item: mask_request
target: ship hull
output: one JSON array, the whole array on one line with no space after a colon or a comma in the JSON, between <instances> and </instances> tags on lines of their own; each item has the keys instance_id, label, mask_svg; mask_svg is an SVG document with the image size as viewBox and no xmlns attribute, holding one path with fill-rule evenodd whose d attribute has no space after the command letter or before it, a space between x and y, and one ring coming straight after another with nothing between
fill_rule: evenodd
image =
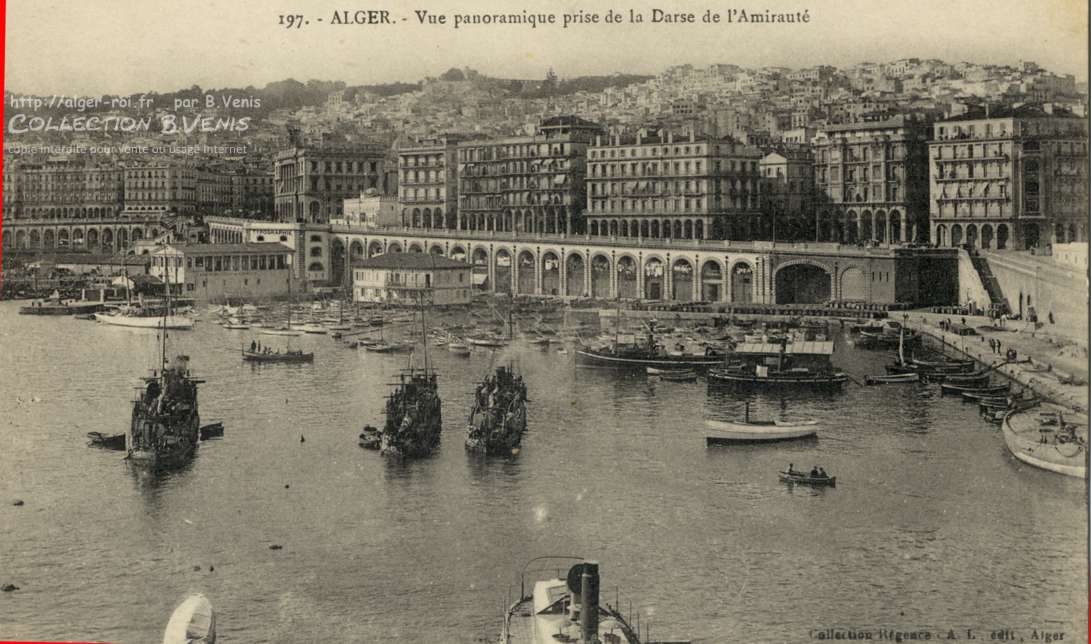
<instances>
[{"instance_id":1,"label":"ship hull","mask_svg":"<svg viewBox=\"0 0 1091 644\"><path fill-rule=\"evenodd\" d=\"M619 369L645 369L649 367L661 369L673 369L686 368L703 369L717 366L723 363L723 357L699 356L651 356L645 357L617 355L582 349L576 351L577 364L583 366Z\"/></svg>"},{"instance_id":2,"label":"ship hull","mask_svg":"<svg viewBox=\"0 0 1091 644\"><path fill-rule=\"evenodd\" d=\"M808 388L826 390L840 390L848 379L847 375L839 373L826 376L793 376L787 375L767 376L763 377L750 374L732 374L717 370L711 370L707 375L709 383L748 388Z\"/></svg>"}]
</instances>

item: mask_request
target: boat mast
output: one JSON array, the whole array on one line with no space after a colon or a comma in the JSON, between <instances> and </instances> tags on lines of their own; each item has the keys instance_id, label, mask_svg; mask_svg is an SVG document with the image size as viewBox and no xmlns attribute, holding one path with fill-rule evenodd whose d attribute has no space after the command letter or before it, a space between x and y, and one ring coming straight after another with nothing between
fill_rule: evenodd
<instances>
[{"instance_id":1,"label":"boat mast","mask_svg":"<svg viewBox=\"0 0 1091 644\"><path fill-rule=\"evenodd\" d=\"M419 291L419 304L421 319L422 335L424 355L424 367L425 375L429 373L428 337L425 319L424 300L424 291Z\"/></svg>"},{"instance_id":2,"label":"boat mast","mask_svg":"<svg viewBox=\"0 0 1091 644\"><path fill-rule=\"evenodd\" d=\"M617 350L621 320L620 313L621 315L621 303L620 292L617 293L616 302L615 329L614 346L615 351Z\"/></svg>"},{"instance_id":3,"label":"boat mast","mask_svg":"<svg viewBox=\"0 0 1091 644\"><path fill-rule=\"evenodd\" d=\"M899 328L899 363L903 365L905 364L904 351L904 326Z\"/></svg>"},{"instance_id":4,"label":"boat mast","mask_svg":"<svg viewBox=\"0 0 1091 644\"><path fill-rule=\"evenodd\" d=\"M171 304L170 271L170 264L173 258L169 256L163 256L166 263L164 274L165 278L166 304L164 308L161 335L161 345L160 368L161 372L166 366L166 351L168 328L168 323L170 315Z\"/></svg>"},{"instance_id":5,"label":"boat mast","mask_svg":"<svg viewBox=\"0 0 1091 644\"><path fill-rule=\"evenodd\" d=\"M293 304L292 292L291 288L292 284L292 271L290 268L288 278L288 304L287 325L287 329L290 330L291 328L291 319Z\"/></svg>"}]
</instances>

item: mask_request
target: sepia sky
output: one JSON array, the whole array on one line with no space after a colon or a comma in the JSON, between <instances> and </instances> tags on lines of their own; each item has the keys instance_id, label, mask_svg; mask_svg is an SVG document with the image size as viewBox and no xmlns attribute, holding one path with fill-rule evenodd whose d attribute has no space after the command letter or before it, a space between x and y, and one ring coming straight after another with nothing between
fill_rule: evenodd
<instances>
[{"instance_id":1,"label":"sepia sky","mask_svg":"<svg viewBox=\"0 0 1091 644\"><path fill-rule=\"evenodd\" d=\"M356 4L327 0L287 2L245 0L7 0L6 90L40 94L90 94L168 91L197 84L205 88L257 86L284 78L339 80L359 84L417 80L455 66L469 66L487 75L512 78L542 78L551 65L561 77L619 72L654 74L673 64L733 63L743 66L803 67L821 63L845 66L864 61L884 61L911 56L1003 64L1032 59L1048 69L1086 80L1088 61L1087 8L1085 0L749 0L739 3L720 0L660 0L483 2L479 0L420 0L417 5L385 0ZM571 27L483 26L460 28L418 25L414 8L436 13L466 13L471 6L479 13L546 12L561 14L579 9L602 14L612 8L627 17L630 8L650 16L652 7L697 13L696 25L604 24ZM707 8L722 14L731 9L789 11L809 10L810 24L702 24L699 17ZM329 26L333 9L388 9L397 23L383 26ZM275 23L285 7L294 7L312 22L301 29L286 30Z\"/></svg>"}]
</instances>

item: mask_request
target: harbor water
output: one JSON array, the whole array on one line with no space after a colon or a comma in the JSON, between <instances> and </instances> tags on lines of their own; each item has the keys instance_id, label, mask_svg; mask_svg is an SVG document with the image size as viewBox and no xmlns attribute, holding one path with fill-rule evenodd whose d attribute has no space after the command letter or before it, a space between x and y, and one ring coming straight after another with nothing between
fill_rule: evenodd
<instances>
[{"instance_id":1,"label":"harbor water","mask_svg":"<svg viewBox=\"0 0 1091 644\"><path fill-rule=\"evenodd\" d=\"M313 365L250 365L241 360L240 347L254 339L283 348L285 339L223 329L206 314L194 330L171 332L172 349L190 355L193 372L207 381L199 391L203 422L224 421L225 437L202 444L194 461L180 472L156 476L136 471L118 453L86 447L86 432L120 433L127 429L135 389L156 359L156 332L61 318L18 316L16 302L0 304L0 581L20 588L0 596L0 639L72 640L140 644L158 641L173 608L190 592L205 593L217 611L221 642L494 642L524 563L540 555L577 555L601 561L603 600L633 611L652 638L684 637L703 642L809 642L823 629L975 630L980 640L999 629L1065 631L1065 641L1086 641L1087 511L1083 481L1032 469L1009 456L998 430L980 419L975 408L928 385L846 386L842 393L751 394L575 367L572 355L521 344L464 358L433 348L443 401L444 432L435 456L399 465L356 447L363 424L381 425L384 396L409 357L348 349L326 336L292 338L293 347L316 352ZM511 362L523 372L530 393L528 429L521 453L507 460L467 455L462 443L476 383L495 366ZM819 439L778 445L705 448L704 419L740 419L748 402L752 416L819 420L823 429ZM857 379L880 372L889 354L854 349L838 329L834 363ZM800 469L819 465L838 478L836 489L788 487L776 477L790 462Z\"/></svg>"}]
</instances>

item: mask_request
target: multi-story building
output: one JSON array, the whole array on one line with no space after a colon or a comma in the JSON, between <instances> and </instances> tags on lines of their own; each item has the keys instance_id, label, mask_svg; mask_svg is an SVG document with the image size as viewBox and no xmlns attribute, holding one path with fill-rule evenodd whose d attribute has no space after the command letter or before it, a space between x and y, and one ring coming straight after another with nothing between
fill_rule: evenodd
<instances>
[{"instance_id":1,"label":"multi-story building","mask_svg":"<svg viewBox=\"0 0 1091 644\"><path fill-rule=\"evenodd\" d=\"M279 152L274 161L275 206L277 220L285 222L323 223L342 214L343 201L370 189L382 190L385 150L380 146L372 144L323 144L319 145L298 146Z\"/></svg>"},{"instance_id":2,"label":"multi-story building","mask_svg":"<svg viewBox=\"0 0 1091 644\"><path fill-rule=\"evenodd\" d=\"M619 136L600 137L588 151L587 210L588 231L593 235L613 235L644 238L727 239L749 238L760 226L760 150L731 139L689 136L675 137L673 132L661 132L652 134L640 133L631 138Z\"/></svg>"},{"instance_id":3,"label":"multi-story building","mask_svg":"<svg viewBox=\"0 0 1091 644\"><path fill-rule=\"evenodd\" d=\"M196 208L197 198L197 170L192 165L174 162L153 162L124 167L124 214L138 216L176 214L193 214Z\"/></svg>"},{"instance_id":4,"label":"multi-story building","mask_svg":"<svg viewBox=\"0 0 1091 644\"><path fill-rule=\"evenodd\" d=\"M203 214L220 214L232 207L233 197L233 181L232 176L219 167L197 167L196 172L197 179L196 188L196 212Z\"/></svg>"},{"instance_id":5,"label":"multi-story building","mask_svg":"<svg viewBox=\"0 0 1091 644\"><path fill-rule=\"evenodd\" d=\"M374 190L370 190L357 198L345 200L343 207L343 216L329 220L331 224L342 225L371 229L395 227L399 226L410 227L412 220L412 215L402 205L398 198L380 194ZM420 227L422 222L417 212L417 225L412 227Z\"/></svg>"},{"instance_id":6,"label":"multi-story building","mask_svg":"<svg viewBox=\"0 0 1091 644\"><path fill-rule=\"evenodd\" d=\"M889 119L825 126L813 140L818 241L895 243L924 240L927 234L928 197L927 156L928 123L924 120L905 115L898 115Z\"/></svg>"},{"instance_id":7,"label":"multi-story building","mask_svg":"<svg viewBox=\"0 0 1091 644\"><path fill-rule=\"evenodd\" d=\"M559 116L542 121L533 136L463 142L458 145L459 204L456 223L458 229L556 233L576 233L584 230L582 217L585 203L586 151L594 136L603 132L598 125L574 116Z\"/></svg>"},{"instance_id":8,"label":"multi-story building","mask_svg":"<svg viewBox=\"0 0 1091 644\"><path fill-rule=\"evenodd\" d=\"M795 146L784 146L772 150L761 159L760 166L762 181L762 209L766 216L761 220L770 230L762 229L762 236L776 240L795 241L815 239L817 231L814 216L814 159L809 147Z\"/></svg>"},{"instance_id":9,"label":"multi-story building","mask_svg":"<svg viewBox=\"0 0 1091 644\"><path fill-rule=\"evenodd\" d=\"M3 161L2 178L3 182L2 199L2 211L9 221L20 218L22 214L22 196L23 184L22 179L23 173L21 164L17 161L10 159Z\"/></svg>"},{"instance_id":10,"label":"multi-story building","mask_svg":"<svg viewBox=\"0 0 1091 644\"><path fill-rule=\"evenodd\" d=\"M151 254L150 274L171 285L172 290L202 302L247 299L271 299L287 296L290 286L289 273L293 251L279 242L260 243L210 244L168 244Z\"/></svg>"},{"instance_id":11,"label":"multi-story building","mask_svg":"<svg viewBox=\"0 0 1091 644\"><path fill-rule=\"evenodd\" d=\"M247 169L231 174L232 186L232 194L231 209L245 216L265 219L271 216L273 212L273 172Z\"/></svg>"},{"instance_id":12,"label":"multi-story building","mask_svg":"<svg viewBox=\"0 0 1091 644\"><path fill-rule=\"evenodd\" d=\"M398 200L401 204L403 224L412 227L451 229L456 227L456 213L458 205L458 158L457 145L460 139L453 136L443 136L406 145L398 148Z\"/></svg>"},{"instance_id":13,"label":"multi-story building","mask_svg":"<svg viewBox=\"0 0 1091 644\"><path fill-rule=\"evenodd\" d=\"M12 181L11 187L17 206L12 215L13 220L20 216L30 219L97 219L114 216L121 212L124 204L123 175L121 170L114 167L90 165L79 162L60 161L38 164L24 164L5 175L5 214L7 210L8 180Z\"/></svg>"},{"instance_id":14,"label":"multi-story building","mask_svg":"<svg viewBox=\"0 0 1091 644\"><path fill-rule=\"evenodd\" d=\"M471 265L447 257L418 253L387 253L373 257L354 261L352 266L353 280L353 300L359 302L377 302L387 304L414 306L429 304L440 306L453 306L470 304L472 297Z\"/></svg>"},{"instance_id":15,"label":"multi-story building","mask_svg":"<svg viewBox=\"0 0 1091 644\"><path fill-rule=\"evenodd\" d=\"M1046 105L1025 105L1018 108L978 109L934 124L934 138L930 145L930 221L932 242L940 246L1025 249L1045 244L1087 240L1087 120Z\"/></svg>"}]
</instances>

